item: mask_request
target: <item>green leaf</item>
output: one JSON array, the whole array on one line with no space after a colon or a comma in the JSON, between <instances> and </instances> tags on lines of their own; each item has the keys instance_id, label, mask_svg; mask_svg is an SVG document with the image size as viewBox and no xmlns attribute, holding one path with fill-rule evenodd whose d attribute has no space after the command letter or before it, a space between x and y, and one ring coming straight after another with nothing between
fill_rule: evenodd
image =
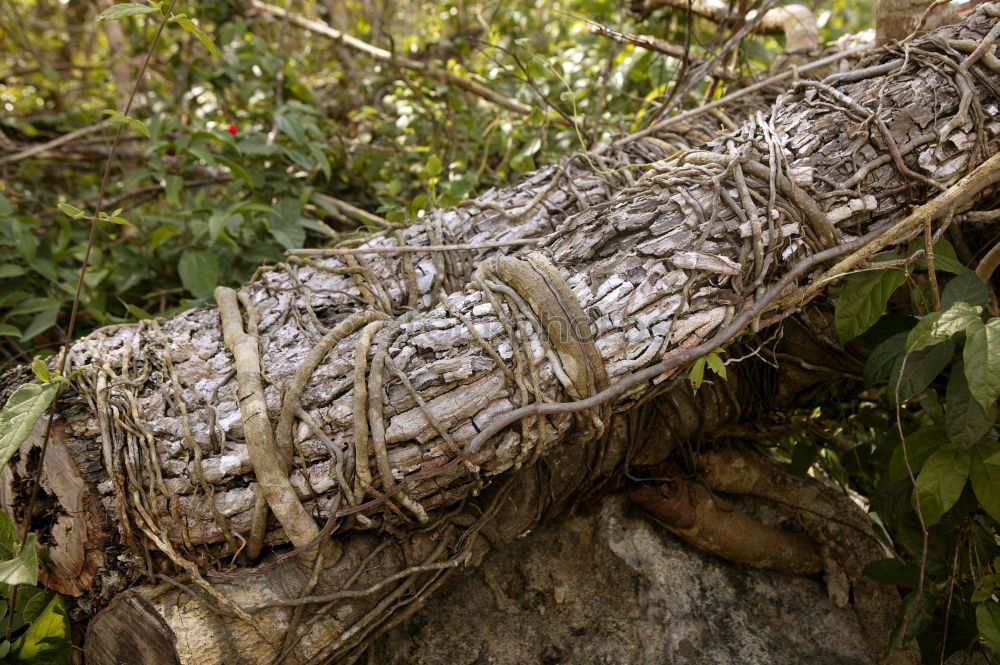
<instances>
[{"instance_id":1,"label":"green leaf","mask_svg":"<svg viewBox=\"0 0 1000 665\"><path fill-rule=\"evenodd\" d=\"M48 594L44 593L39 593L32 596L24 605L22 611L22 615L25 623L30 623L36 620L44 611L48 603Z\"/></svg>"},{"instance_id":2,"label":"green leaf","mask_svg":"<svg viewBox=\"0 0 1000 665\"><path fill-rule=\"evenodd\" d=\"M813 465L819 453L820 449L815 445L804 440L800 440L796 444L792 454L788 468L788 472L796 476L804 476Z\"/></svg>"},{"instance_id":3,"label":"green leaf","mask_svg":"<svg viewBox=\"0 0 1000 665\"><path fill-rule=\"evenodd\" d=\"M242 167L238 163L223 156L215 154L213 156L216 163L221 164L229 169L232 175L241 179L246 182L248 186L253 187L253 180L250 174Z\"/></svg>"},{"instance_id":4,"label":"green leaf","mask_svg":"<svg viewBox=\"0 0 1000 665\"><path fill-rule=\"evenodd\" d=\"M963 365L956 363L952 369L946 393L946 426L949 438L959 448L967 449L975 445L990 431L996 418L996 404L991 404L989 409L984 410L981 404L973 399L968 387Z\"/></svg>"},{"instance_id":5,"label":"green leaf","mask_svg":"<svg viewBox=\"0 0 1000 665\"><path fill-rule=\"evenodd\" d=\"M31 368L36 377L43 383L49 383L52 381L52 377L47 365L41 357L35 356L32 362Z\"/></svg>"},{"instance_id":6,"label":"green leaf","mask_svg":"<svg viewBox=\"0 0 1000 665\"><path fill-rule=\"evenodd\" d=\"M110 7L97 16L96 21L99 23L110 20L117 20L131 16L148 14L158 12L157 8L137 3L122 3Z\"/></svg>"},{"instance_id":7,"label":"green leaf","mask_svg":"<svg viewBox=\"0 0 1000 665\"><path fill-rule=\"evenodd\" d=\"M876 346L866 361L863 378L866 385L873 385L890 379L893 369L905 353L905 347L908 330L892 335Z\"/></svg>"},{"instance_id":8,"label":"green leaf","mask_svg":"<svg viewBox=\"0 0 1000 665\"><path fill-rule=\"evenodd\" d=\"M919 503L925 524L931 526L937 523L943 515L958 501L969 475L971 460L969 453L947 444L930 456L926 461L917 477L915 498Z\"/></svg>"},{"instance_id":9,"label":"green leaf","mask_svg":"<svg viewBox=\"0 0 1000 665\"><path fill-rule=\"evenodd\" d=\"M906 435L906 445L907 457L914 474L919 473L927 459L936 451L947 442L946 432L942 426L934 425L922 428ZM898 482L910 478L902 452L902 447L897 443L890 460L889 469L889 477L892 482Z\"/></svg>"},{"instance_id":10,"label":"green leaf","mask_svg":"<svg viewBox=\"0 0 1000 665\"><path fill-rule=\"evenodd\" d=\"M973 272L965 272L951 279L941 292L941 309L948 309L957 302L962 302L985 307L989 300L989 291L987 285Z\"/></svg>"},{"instance_id":11,"label":"green leaf","mask_svg":"<svg viewBox=\"0 0 1000 665\"><path fill-rule=\"evenodd\" d=\"M120 301L124 306L127 312L138 320L149 320L155 318L154 316L141 308L133 304L125 303L124 301Z\"/></svg>"},{"instance_id":12,"label":"green leaf","mask_svg":"<svg viewBox=\"0 0 1000 665\"><path fill-rule=\"evenodd\" d=\"M165 179L165 197L168 204L175 207L179 207L180 203L179 194L183 186L184 181L182 177L178 175L167 175ZM165 228L161 226L160 228Z\"/></svg>"},{"instance_id":13,"label":"green leaf","mask_svg":"<svg viewBox=\"0 0 1000 665\"><path fill-rule=\"evenodd\" d=\"M951 341L929 347L908 355L899 357L891 369L888 385L889 394L894 400L898 392L899 403L905 402L922 393L930 384L951 362L955 347Z\"/></svg>"},{"instance_id":14,"label":"green leaf","mask_svg":"<svg viewBox=\"0 0 1000 665\"><path fill-rule=\"evenodd\" d=\"M214 253L203 250L191 250L183 253L178 263L178 269L182 283L187 290L199 298L206 298L210 297L214 289L218 284L218 266L217 259Z\"/></svg>"},{"instance_id":15,"label":"green leaf","mask_svg":"<svg viewBox=\"0 0 1000 665\"><path fill-rule=\"evenodd\" d=\"M38 565L38 560L35 546L38 534L30 533L27 538L24 547L17 557L0 563L0 583L13 585L20 584L33 586L37 583Z\"/></svg>"},{"instance_id":16,"label":"green leaf","mask_svg":"<svg viewBox=\"0 0 1000 665\"><path fill-rule=\"evenodd\" d=\"M511 159L510 164L512 170L521 173L529 172L535 169L535 164L532 156L523 153L519 153Z\"/></svg>"},{"instance_id":17,"label":"green leaf","mask_svg":"<svg viewBox=\"0 0 1000 665\"><path fill-rule=\"evenodd\" d=\"M46 331L55 325L59 310L58 304L38 312L24 330L20 340L26 342Z\"/></svg>"},{"instance_id":18,"label":"green leaf","mask_svg":"<svg viewBox=\"0 0 1000 665\"><path fill-rule=\"evenodd\" d=\"M880 584L911 588L916 588L920 571L915 565L906 563L898 559L889 558L872 562L865 567L863 573L872 580Z\"/></svg>"},{"instance_id":19,"label":"green leaf","mask_svg":"<svg viewBox=\"0 0 1000 665\"><path fill-rule=\"evenodd\" d=\"M11 519L4 512L0 511L0 560L12 559L15 556L17 539L17 533L16 528Z\"/></svg>"},{"instance_id":20,"label":"green leaf","mask_svg":"<svg viewBox=\"0 0 1000 665\"><path fill-rule=\"evenodd\" d=\"M212 56L218 58L219 52L213 41L190 19L183 15L177 15L172 20L185 30L193 35L208 49Z\"/></svg>"},{"instance_id":21,"label":"green leaf","mask_svg":"<svg viewBox=\"0 0 1000 665\"><path fill-rule=\"evenodd\" d=\"M717 352L712 352L706 355L707 366L716 374L719 375L722 379L726 379L727 377L725 364Z\"/></svg>"},{"instance_id":22,"label":"green leaf","mask_svg":"<svg viewBox=\"0 0 1000 665\"><path fill-rule=\"evenodd\" d=\"M129 123L130 119L125 115L119 111L114 109L105 109L102 113L108 116L107 121L116 124L120 124L124 125Z\"/></svg>"},{"instance_id":23,"label":"green leaf","mask_svg":"<svg viewBox=\"0 0 1000 665\"><path fill-rule=\"evenodd\" d=\"M970 478L975 495L983 509L995 520L1000 522L1000 459L996 462L987 461L991 452L982 444L974 449L972 455L973 462L970 471Z\"/></svg>"},{"instance_id":24,"label":"green leaf","mask_svg":"<svg viewBox=\"0 0 1000 665\"><path fill-rule=\"evenodd\" d=\"M695 360L689 374L689 378L695 392L699 389L703 381L705 369L707 365L706 359L704 356Z\"/></svg>"},{"instance_id":25,"label":"green leaf","mask_svg":"<svg viewBox=\"0 0 1000 665\"><path fill-rule=\"evenodd\" d=\"M908 593L901 604L897 620L897 624L890 638L890 642L885 654L891 653L901 644L905 644L924 631L931 622L936 603L933 595L925 592L918 597L916 591ZM909 615L909 621L904 630L903 621Z\"/></svg>"},{"instance_id":26,"label":"green leaf","mask_svg":"<svg viewBox=\"0 0 1000 665\"><path fill-rule=\"evenodd\" d=\"M906 350L911 353L948 340L956 334L963 332L970 326L981 321L982 307L969 305L963 302L957 302L946 310L939 312L934 312L923 317L910 332L907 341Z\"/></svg>"},{"instance_id":27,"label":"green leaf","mask_svg":"<svg viewBox=\"0 0 1000 665\"><path fill-rule=\"evenodd\" d=\"M57 206L59 210L68 216L73 219L78 219L83 218L86 214L86 212L76 207L66 203L58 203Z\"/></svg>"},{"instance_id":28,"label":"green leaf","mask_svg":"<svg viewBox=\"0 0 1000 665\"><path fill-rule=\"evenodd\" d=\"M0 192L0 216L8 216L12 214L14 210L8 199Z\"/></svg>"},{"instance_id":29,"label":"green leaf","mask_svg":"<svg viewBox=\"0 0 1000 665\"><path fill-rule=\"evenodd\" d=\"M905 282L907 272L897 269L867 271L850 275L845 281L844 286L835 304L835 327L841 343L845 344L867 330L885 313L888 301L894 291Z\"/></svg>"},{"instance_id":30,"label":"green leaf","mask_svg":"<svg viewBox=\"0 0 1000 665\"><path fill-rule=\"evenodd\" d=\"M971 272L971 270L961 263L958 259L954 248L948 240L942 239L933 244L935 272L946 272L958 275ZM919 237L912 240L907 249L906 254L911 255L915 252L924 248L924 237ZM922 258L917 261L917 265L922 268L927 269L927 258Z\"/></svg>"},{"instance_id":31,"label":"green leaf","mask_svg":"<svg viewBox=\"0 0 1000 665\"><path fill-rule=\"evenodd\" d=\"M439 175L442 170L442 164L439 158L436 154L432 154L428 159L425 166L425 170L429 177L433 177Z\"/></svg>"},{"instance_id":32,"label":"green leaf","mask_svg":"<svg viewBox=\"0 0 1000 665\"><path fill-rule=\"evenodd\" d=\"M305 243L305 230L302 225L301 220L302 203L297 199L291 198L283 198L274 205L274 213L269 216L268 227L271 234L285 249L300 247Z\"/></svg>"},{"instance_id":33,"label":"green leaf","mask_svg":"<svg viewBox=\"0 0 1000 665\"><path fill-rule=\"evenodd\" d=\"M37 384L31 383L20 386L8 399L6 404L0 414L0 469L2 469L28 436L41 416L49 406L59 387L54 383Z\"/></svg>"},{"instance_id":34,"label":"green leaf","mask_svg":"<svg viewBox=\"0 0 1000 665\"><path fill-rule=\"evenodd\" d=\"M994 590L1000 582L1000 575L985 575L978 580L975 590L971 597L972 603L982 603L988 600L992 595Z\"/></svg>"},{"instance_id":35,"label":"green leaf","mask_svg":"<svg viewBox=\"0 0 1000 665\"><path fill-rule=\"evenodd\" d=\"M991 651L995 655L1000 655L1000 604L994 601L990 601L980 605L976 609L976 619L977 627L980 633L986 641Z\"/></svg>"},{"instance_id":36,"label":"green leaf","mask_svg":"<svg viewBox=\"0 0 1000 665\"><path fill-rule=\"evenodd\" d=\"M128 122L130 128L142 134L147 138L151 138L151 134L148 128L145 123L138 119L130 118Z\"/></svg>"},{"instance_id":37,"label":"green leaf","mask_svg":"<svg viewBox=\"0 0 1000 665\"><path fill-rule=\"evenodd\" d=\"M163 224L155 229L150 236L150 242L151 248L155 250L159 246L168 239L180 233L181 228L168 224Z\"/></svg>"},{"instance_id":38,"label":"green leaf","mask_svg":"<svg viewBox=\"0 0 1000 665\"><path fill-rule=\"evenodd\" d=\"M14 663L44 663L48 665L69 665L71 654L70 628L65 600L56 594L52 594L51 598L41 613L31 624L25 633L15 641L12 649Z\"/></svg>"},{"instance_id":39,"label":"green leaf","mask_svg":"<svg viewBox=\"0 0 1000 665\"><path fill-rule=\"evenodd\" d=\"M20 337L22 333L21 333L20 329L12 325L6 324L0 324L0 336L13 336Z\"/></svg>"},{"instance_id":40,"label":"green leaf","mask_svg":"<svg viewBox=\"0 0 1000 665\"><path fill-rule=\"evenodd\" d=\"M963 356L965 372L971 394L984 409L989 409L1000 396L1000 317L991 319L985 324L978 322L968 328Z\"/></svg>"}]
</instances>

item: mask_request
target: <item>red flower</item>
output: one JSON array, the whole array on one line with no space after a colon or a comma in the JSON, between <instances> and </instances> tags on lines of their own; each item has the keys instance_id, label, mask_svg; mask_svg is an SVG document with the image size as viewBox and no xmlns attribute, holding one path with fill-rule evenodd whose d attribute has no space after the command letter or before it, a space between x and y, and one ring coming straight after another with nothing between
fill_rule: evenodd
<instances>
[{"instance_id":1,"label":"red flower","mask_svg":"<svg viewBox=\"0 0 1000 665\"><path fill-rule=\"evenodd\" d=\"M236 125L231 123L228 127L228 131L230 135L234 136L238 133L238 129Z\"/></svg>"}]
</instances>

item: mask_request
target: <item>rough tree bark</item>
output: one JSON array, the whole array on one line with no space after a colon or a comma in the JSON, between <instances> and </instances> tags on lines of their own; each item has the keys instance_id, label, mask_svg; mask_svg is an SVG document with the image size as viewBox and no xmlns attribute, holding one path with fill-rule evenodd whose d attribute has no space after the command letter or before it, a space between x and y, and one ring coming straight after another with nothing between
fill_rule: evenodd
<instances>
[{"instance_id":1,"label":"rough tree bark","mask_svg":"<svg viewBox=\"0 0 1000 665\"><path fill-rule=\"evenodd\" d=\"M87 658L92 662L267 662L291 632L286 662L320 662L353 654L366 637L390 625L463 564L470 564L627 463L659 459L697 430L718 428L740 403L740 379L683 403L678 371L662 372L661 358L679 356L726 328L772 323L791 313L777 310L763 319L746 315L763 294L792 290L820 261L859 246L997 152L1000 72L993 65L1000 10L988 4L962 24L914 44L907 63L885 52L822 84L803 81L768 114L760 113L711 148L662 163L609 202L571 216L535 247L536 256L488 263L476 282L433 307L437 281L469 278L437 254L417 260L411 274L404 259L384 265L414 276L423 302L413 302L410 277L381 285L363 265L348 266L320 260L266 273L244 290L248 330L257 331L266 386L263 393L271 423L280 422L283 409L302 418L279 448L292 461L291 486L318 526L333 517L334 547L318 559L293 558L254 570L222 570L250 533L256 515L252 463L217 311L204 308L155 324L104 329L72 347L73 365L97 364L59 413L46 487L52 498L37 525L62 535L63 561L74 561L75 570L50 570L50 584L83 594L83 608L99 609L111 595L149 575L165 582L124 593L90 625ZM358 308L397 310L405 301L418 306L407 315L333 343L295 405L282 396L312 347ZM476 434L497 416L525 403L584 398L607 384L630 387L610 400L611 410L528 419L485 440ZM5 503L17 512L32 458L28 441L13 472L6 475ZM668 422L642 422L640 405L680 404ZM292 607L298 595L324 596L328 610L303 616ZM407 243L434 244L444 239L436 223L407 236ZM267 532L267 545L277 547L289 540L277 524ZM344 267L364 284L345 297ZM578 305L592 331L570 325ZM371 339L373 372L358 337ZM957 58L969 40L987 47ZM355 386L369 389L369 399L356 403ZM784 384L756 393L771 401ZM357 440L373 452L354 456ZM633 372L658 368L635 383Z\"/></svg>"}]
</instances>

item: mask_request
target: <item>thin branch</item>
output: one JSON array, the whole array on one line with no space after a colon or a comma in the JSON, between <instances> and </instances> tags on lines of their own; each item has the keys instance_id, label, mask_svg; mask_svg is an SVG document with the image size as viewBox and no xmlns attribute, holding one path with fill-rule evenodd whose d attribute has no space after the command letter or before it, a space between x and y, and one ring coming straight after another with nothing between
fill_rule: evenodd
<instances>
[{"instance_id":1,"label":"thin branch","mask_svg":"<svg viewBox=\"0 0 1000 665\"><path fill-rule=\"evenodd\" d=\"M364 210L342 200L326 194L318 193L314 195L330 203L339 209L345 214L363 222L368 222L382 229L392 228L394 225L382 217Z\"/></svg>"},{"instance_id":2,"label":"thin branch","mask_svg":"<svg viewBox=\"0 0 1000 665\"><path fill-rule=\"evenodd\" d=\"M574 17L589 24L593 34L609 38L617 42L631 44L644 49L660 53L680 60L685 57L685 48L647 35L624 33L583 17ZM721 79L731 79L734 74L723 66L716 65L708 71L711 75ZM697 66L703 63L698 60L692 60L689 66Z\"/></svg>"},{"instance_id":3,"label":"thin branch","mask_svg":"<svg viewBox=\"0 0 1000 665\"><path fill-rule=\"evenodd\" d=\"M5 156L0 158L0 165L11 163L25 159L34 155L48 151L73 141L78 138L95 132L99 130L107 128L106 122L101 122L75 130L50 141L42 144L35 145L21 152Z\"/></svg>"},{"instance_id":4,"label":"thin branch","mask_svg":"<svg viewBox=\"0 0 1000 665\"><path fill-rule=\"evenodd\" d=\"M394 54L386 50L374 46L334 29L327 25L258 0L251 0L250 6L260 12L288 20L299 27L328 38L375 60L421 73L438 80L455 86L499 106L523 115L527 115L534 111L532 107L498 93L476 82L430 64Z\"/></svg>"}]
</instances>

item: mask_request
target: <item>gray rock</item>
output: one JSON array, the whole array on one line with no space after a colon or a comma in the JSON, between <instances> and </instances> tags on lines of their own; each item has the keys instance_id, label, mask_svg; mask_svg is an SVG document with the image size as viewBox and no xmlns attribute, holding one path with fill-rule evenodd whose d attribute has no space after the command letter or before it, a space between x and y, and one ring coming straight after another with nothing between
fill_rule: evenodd
<instances>
[{"instance_id":1,"label":"gray rock","mask_svg":"<svg viewBox=\"0 0 1000 665\"><path fill-rule=\"evenodd\" d=\"M519 542L488 558L482 567L433 598L426 607L377 642L375 663L397 665L558 665L867 665L873 663L852 610L835 608L828 598L822 580L794 577L740 567L695 550L641 516L631 514L623 497L608 497L590 514L573 516L538 529Z\"/></svg>"}]
</instances>

